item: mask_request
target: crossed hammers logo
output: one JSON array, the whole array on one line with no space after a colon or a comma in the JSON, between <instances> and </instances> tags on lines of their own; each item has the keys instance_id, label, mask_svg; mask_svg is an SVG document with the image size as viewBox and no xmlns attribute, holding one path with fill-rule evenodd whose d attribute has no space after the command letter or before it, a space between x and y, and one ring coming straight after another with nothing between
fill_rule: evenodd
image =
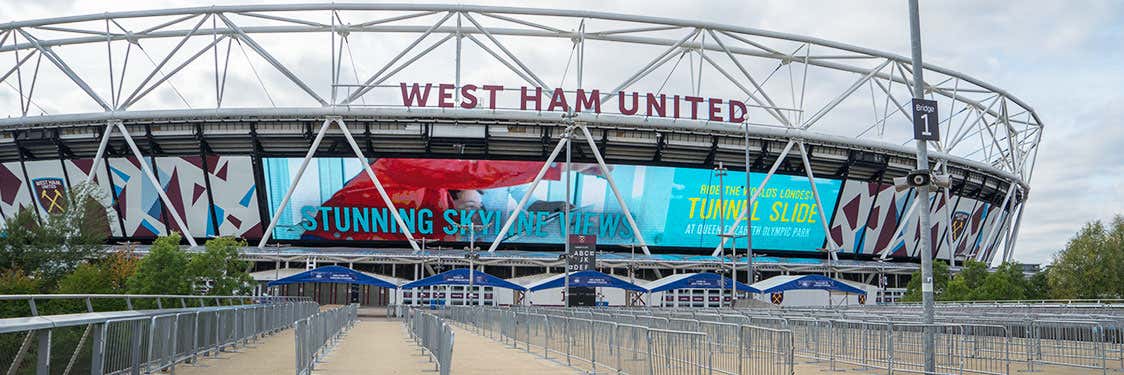
<instances>
[{"instance_id":1,"label":"crossed hammers logo","mask_svg":"<svg viewBox=\"0 0 1124 375\"><path fill-rule=\"evenodd\" d=\"M62 194L61 190L43 190L40 195L42 199L41 201L47 205L46 210L51 213L55 213L62 212L64 209L60 201L62 198Z\"/></svg>"}]
</instances>

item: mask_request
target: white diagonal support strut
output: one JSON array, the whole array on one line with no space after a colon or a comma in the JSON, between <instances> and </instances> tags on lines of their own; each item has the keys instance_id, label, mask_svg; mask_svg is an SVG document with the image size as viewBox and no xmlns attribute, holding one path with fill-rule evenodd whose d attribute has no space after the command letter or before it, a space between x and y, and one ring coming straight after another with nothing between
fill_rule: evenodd
<instances>
[{"instance_id":1,"label":"white diagonal support strut","mask_svg":"<svg viewBox=\"0 0 1124 375\"><path fill-rule=\"evenodd\" d=\"M328 102L318 94L302 80L282 64L238 26L223 14L219 13L218 16L225 24L237 34L237 39L242 41L273 66L295 84L323 106L329 106Z\"/></svg>"},{"instance_id":2,"label":"white diagonal support strut","mask_svg":"<svg viewBox=\"0 0 1124 375\"><path fill-rule=\"evenodd\" d=\"M817 212L820 218L821 223L824 229L825 236L830 246L829 250L835 250L840 248L840 247L831 236L828 222L824 214L824 206L818 192L811 164L809 160L804 142L799 142L798 144L805 169L815 201L819 208Z\"/></svg>"},{"instance_id":3,"label":"white diagonal support strut","mask_svg":"<svg viewBox=\"0 0 1124 375\"><path fill-rule=\"evenodd\" d=\"M604 177L605 177L633 232L634 237L639 243L645 255L651 254L645 241L636 223L613 178L592 136L588 130L584 125L579 124L577 128L581 129L587 141Z\"/></svg>"},{"instance_id":4,"label":"white diagonal support strut","mask_svg":"<svg viewBox=\"0 0 1124 375\"><path fill-rule=\"evenodd\" d=\"M410 229L406 226L397 209L385 191L381 183L371 169L368 161L359 148L344 122L336 116L325 120L321 126L290 185L278 207L271 218L267 229L258 245L259 248L264 248L270 238L280 216L290 199L321 142L328 128L335 122L351 146L356 156L364 166L366 172L379 193L380 197L387 206L400 229L404 234L415 251L420 251Z\"/></svg>"},{"instance_id":5,"label":"white diagonal support strut","mask_svg":"<svg viewBox=\"0 0 1124 375\"><path fill-rule=\"evenodd\" d=\"M421 251L414 238L410 229L402 218L397 208L381 183L371 168L367 158L366 158L347 127L345 122L341 119L334 120L341 130L356 156L363 165L366 173L374 185L380 197L387 206L402 232L409 242L415 252Z\"/></svg>"},{"instance_id":6,"label":"white diagonal support strut","mask_svg":"<svg viewBox=\"0 0 1124 375\"><path fill-rule=\"evenodd\" d=\"M59 69L100 106L106 111L110 111L113 109L81 78L49 47L41 45L39 40L22 29L17 29L17 32L30 42Z\"/></svg>"},{"instance_id":7,"label":"white diagonal support strut","mask_svg":"<svg viewBox=\"0 0 1124 375\"><path fill-rule=\"evenodd\" d=\"M754 192L750 201L757 201L757 197L767 184L791 150L795 142L790 140L779 155L762 181ZM716 247L711 256L719 256L722 252L727 239L735 237L735 230L742 221L747 219L749 211L751 208L747 205L733 223L729 230L722 236L720 242ZM748 166L746 173L750 173ZM746 234L751 236L751 233Z\"/></svg>"},{"instance_id":8,"label":"white diagonal support strut","mask_svg":"<svg viewBox=\"0 0 1124 375\"><path fill-rule=\"evenodd\" d=\"M571 138L573 129L569 127L564 133L536 176L528 189L523 195L512 213L502 227L500 231L489 247L488 252L494 252L505 237L516 219L522 212L527 202L533 194L542 179L563 148L567 145Z\"/></svg>"},{"instance_id":9,"label":"white diagonal support strut","mask_svg":"<svg viewBox=\"0 0 1124 375\"><path fill-rule=\"evenodd\" d=\"M306 154L296 174L293 178L281 202L271 218L267 227L258 245L258 249L263 249L270 238L280 216L290 199L314 154L322 140L331 121L330 119L324 121Z\"/></svg>"},{"instance_id":10,"label":"white diagonal support strut","mask_svg":"<svg viewBox=\"0 0 1124 375\"><path fill-rule=\"evenodd\" d=\"M974 251L973 257L974 255L975 260L980 261L982 260L981 256L985 253L984 248L988 247L998 227L1002 225L1002 218L998 218L993 223L984 237L981 243ZM1007 207L1009 201L1016 189L1016 185L1011 184L1008 189L1002 202L998 207L997 214L1002 214Z\"/></svg>"},{"instance_id":11,"label":"white diagonal support strut","mask_svg":"<svg viewBox=\"0 0 1124 375\"><path fill-rule=\"evenodd\" d=\"M1003 263L1009 262L1012 258L1014 253L1016 241L1018 237L1018 232L1021 225L1021 220L1026 208L1026 197L1027 193L1024 192L1023 197L1023 201L1018 206L1018 213L1012 226L1011 232L1006 242L1003 257Z\"/></svg>"},{"instance_id":12,"label":"white diagonal support strut","mask_svg":"<svg viewBox=\"0 0 1124 375\"><path fill-rule=\"evenodd\" d=\"M189 229L185 224L180 214L167 195L162 185L151 169L131 137L123 123L119 121L115 121L116 127L121 133L133 154L138 160L144 173L155 187L163 202L167 207L176 223L183 232L187 241L192 247L196 247L197 245ZM91 174L97 173L95 170L91 170ZM168 183L176 183L176 181L171 181ZM107 134L111 130L107 129Z\"/></svg>"},{"instance_id":13,"label":"white diagonal support strut","mask_svg":"<svg viewBox=\"0 0 1124 375\"><path fill-rule=\"evenodd\" d=\"M917 196L911 203L905 214L899 218L899 224L891 237L892 241L882 250L878 254L880 255L880 259L885 260L889 255L895 244L897 243L896 238L901 236L906 227L905 223L913 214L916 210L920 196L920 192L917 190Z\"/></svg>"},{"instance_id":14,"label":"white diagonal support strut","mask_svg":"<svg viewBox=\"0 0 1124 375\"><path fill-rule=\"evenodd\" d=\"M95 154L94 163L90 170L91 172L87 177L85 181L87 183L91 182L102 162L103 157L109 141L110 135L114 126L112 121L107 123L107 124L100 141L99 146Z\"/></svg>"}]
</instances>

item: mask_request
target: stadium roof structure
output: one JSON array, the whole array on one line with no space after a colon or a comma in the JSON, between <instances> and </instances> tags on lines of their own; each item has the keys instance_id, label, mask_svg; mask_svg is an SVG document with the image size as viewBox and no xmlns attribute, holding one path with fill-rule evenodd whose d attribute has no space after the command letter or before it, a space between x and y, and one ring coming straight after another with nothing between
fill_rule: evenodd
<instances>
[{"instance_id":1,"label":"stadium roof structure","mask_svg":"<svg viewBox=\"0 0 1124 375\"><path fill-rule=\"evenodd\" d=\"M574 161L707 167L722 163L730 168L888 183L915 168L908 122L911 87L922 85L926 98L939 102L941 140L930 143L933 169L951 174L951 193L996 204L1011 217L986 234L987 250L964 255L982 260L1011 258L1044 126L1033 108L1005 90L961 72L926 63L923 82L912 82L909 57L819 38L716 23L593 11L440 4L321 4L230 5L90 14L10 22L0 26L0 90L13 90L0 104L0 162L23 162L58 158L92 158L97 166L106 157L151 158L157 156L231 154L261 156L450 157L472 159L553 160L564 143L575 142ZM578 90L600 88L602 96L586 103L586 111L526 107L527 102L493 102L491 107L463 108L435 98L429 106L405 103L405 84L449 82L456 102L464 98L460 89L492 84L518 99L521 88L579 96ZM617 93L657 97L677 95L746 106L746 119L671 115L610 106ZM204 234L190 232L182 212L161 192L167 215L191 245ZM264 210L266 244L278 219ZM835 250L841 245L829 234L825 246ZM146 163L140 163L149 179L158 181ZM417 241L407 232L411 249L418 253ZM652 253L639 237L644 254Z\"/></svg>"}]
</instances>

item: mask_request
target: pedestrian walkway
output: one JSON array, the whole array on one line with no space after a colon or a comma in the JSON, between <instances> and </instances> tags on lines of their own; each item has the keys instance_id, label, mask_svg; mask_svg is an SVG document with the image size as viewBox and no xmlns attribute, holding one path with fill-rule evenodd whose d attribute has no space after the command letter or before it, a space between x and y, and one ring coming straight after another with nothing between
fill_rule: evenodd
<instances>
[{"instance_id":1,"label":"pedestrian walkway","mask_svg":"<svg viewBox=\"0 0 1124 375\"><path fill-rule=\"evenodd\" d=\"M292 329L286 329L276 334L268 336L263 339L244 347L239 347L232 351L224 352L201 358L196 364L178 364L175 370L177 374L186 375L200 374L241 375L295 374L295 340Z\"/></svg>"},{"instance_id":2,"label":"pedestrian walkway","mask_svg":"<svg viewBox=\"0 0 1124 375\"><path fill-rule=\"evenodd\" d=\"M580 373L577 369L528 353L521 349L515 349L493 340L463 329L457 325L452 325L454 333L453 359L450 373L457 375L534 374L532 375L575 374Z\"/></svg>"},{"instance_id":3,"label":"pedestrian walkway","mask_svg":"<svg viewBox=\"0 0 1124 375\"><path fill-rule=\"evenodd\" d=\"M436 366L409 337L400 321L381 318L365 318L360 320L316 366L313 373L322 375L337 374L435 374ZM493 340L454 326L455 337L451 373L457 375L534 374L539 375L576 374L577 370L553 361L536 356L519 349L514 349ZM201 358L197 363L177 365L176 374L258 375L296 373L293 330L289 329L232 351Z\"/></svg>"},{"instance_id":4,"label":"pedestrian walkway","mask_svg":"<svg viewBox=\"0 0 1124 375\"><path fill-rule=\"evenodd\" d=\"M428 355L423 353L408 335L401 321L380 319L361 319L352 329L345 333L340 341L314 370L314 374L412 374L433 373L436 368Z\"/></svg>"}]
</instances>

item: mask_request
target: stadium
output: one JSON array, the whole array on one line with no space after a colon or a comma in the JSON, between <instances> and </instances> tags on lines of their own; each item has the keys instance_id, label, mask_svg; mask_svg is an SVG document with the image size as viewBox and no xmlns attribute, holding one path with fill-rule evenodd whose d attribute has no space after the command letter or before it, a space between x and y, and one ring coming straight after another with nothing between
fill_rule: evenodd
<instances>
[{"instance_id":1,"label":"stadium","mask_svg":"<svg viewBox=\"0 0 1124 375\"><path fill-rule=\"evenodd\" d=\"M353 4L299 4L207 7L108 13L14 22L0 27L0 174L0 213L9 218L23 208L48 216L66 190L90 180L100 190L109 220L110 248L132 243L142 253L155 237L179 231L191 247L217 235L247 239L243 254L260 274L332 263L408 281L466 265L505 279L561 271L566 235L596 236L596 269L650 280L678 272L737 269L735 280L758 280L778 275L820 273L884 288L886 301L895 299L918 266L920 237L929 236L935 258L951 262L1008 260L1014 251L1043 127L1034 109L1002 89L950 69L926 64L924 83L913 82L909 57L806 36L687 20L584 11L456 5ZM919 197L913 189L895 189L893 179L915 170L910 103L912 87L919 84L938 105L940 141L930 142L932 170L951 176L951 187ZM920 228L917 200L931 201L932 228Z\"/></svg>"}]
</instances>

